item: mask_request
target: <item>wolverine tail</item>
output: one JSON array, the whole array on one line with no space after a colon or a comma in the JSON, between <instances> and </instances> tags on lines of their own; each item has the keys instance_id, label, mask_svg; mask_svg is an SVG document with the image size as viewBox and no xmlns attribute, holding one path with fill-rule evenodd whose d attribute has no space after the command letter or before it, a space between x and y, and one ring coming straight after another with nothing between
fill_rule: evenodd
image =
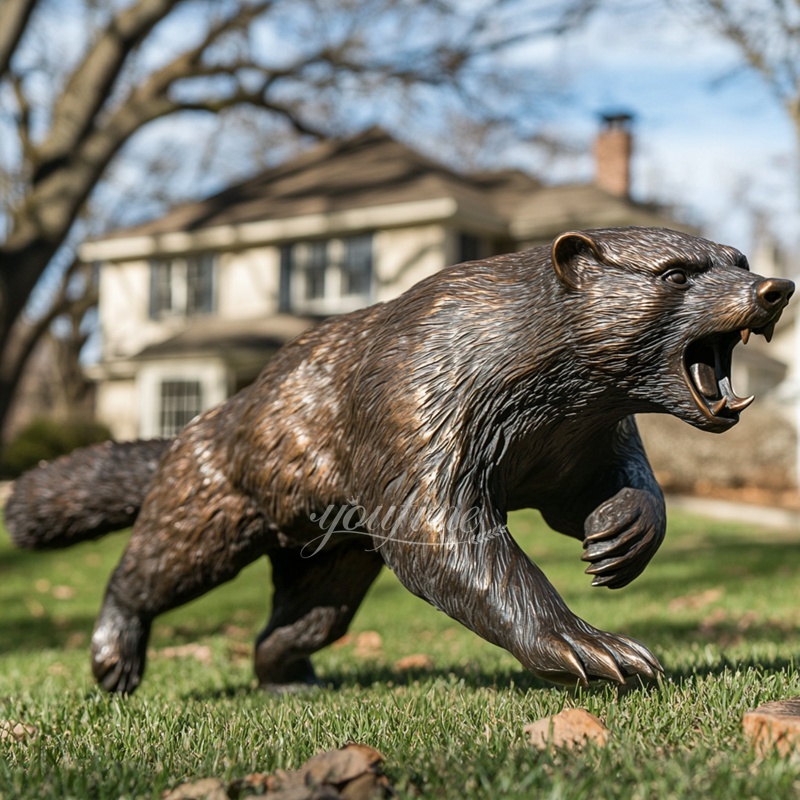
<instances>
[{"instance_id":1,"label":"wolverine tail","mask_svg":"<svg viewBox=\"0 0 800 800\"><path fill-rule=\"evenodd\" d=\"M94 539L129 526L135 521L159 461L170 444L169 439L120 443L110 442L83 448L51 462L44 462L16 480L5 509L5 524L15 545L27 549L51 549L67 547L80 541Z\"/></svg>"}]
</instances>

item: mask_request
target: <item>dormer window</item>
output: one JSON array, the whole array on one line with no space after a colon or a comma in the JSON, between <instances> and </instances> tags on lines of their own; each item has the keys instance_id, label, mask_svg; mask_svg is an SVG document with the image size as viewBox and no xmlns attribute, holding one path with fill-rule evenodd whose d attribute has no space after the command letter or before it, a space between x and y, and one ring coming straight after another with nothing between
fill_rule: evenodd
<instances>
[{"instance_id":1,"label":"dormer window","mask_svg":"<svg viewBox=\"0 0 800 800\"><path fill-rule=\"evenodd\" d=\"M172 316L185 317L214 312L215 303L215 259L211 253L154 261L150 264L150 294L149 315L152 320Z\"/></svg>"},{"instance_id":2,"label":"dormer window","mask_svg":"<svg viewBox=\"0 0 800 800\"><path fill-rule=\"evenodd\" d=\"M373 273L373 238L371 234L357 236L286 244L281 251L281 310L301 313L325 315L348 312L372 303Z\"/></svg>"}]
</instances>

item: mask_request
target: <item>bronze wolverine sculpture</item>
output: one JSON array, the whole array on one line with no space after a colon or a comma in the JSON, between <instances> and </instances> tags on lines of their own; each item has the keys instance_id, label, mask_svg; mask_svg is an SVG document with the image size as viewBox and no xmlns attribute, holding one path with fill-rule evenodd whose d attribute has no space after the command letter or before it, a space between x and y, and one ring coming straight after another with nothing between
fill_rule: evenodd
<instances>
[{"instance_id":1,"label":"bronze wolverine sculpture","mask_svg":"<svg viewBox=\"0 0 800 800\"><path fill-rule=\"evenodd\" d=\"M173 441L98 445L32 471L16 481L5 521L19 547L59 547L135 523L127 549L110 581L92 637L92 666L98 681L110 691L132 692L141 681L152 619L234 577L244 566L265 553L271 559L274 590L271 618L255 644L255 670L264 686L315 681L310 655L341 636L384 563L407 588L491 642L504 647L533 673L559 683L653 675L661 666L645 647L630 638L596 629L572 613L537 566L519 549L505 526L509 510L538 508L552 529L581 540L594 586L622 587L642 573L666 532L664 501L644 452L632 414L650 412L670 413L701 429L720 433L733 426L752 398L738 398L730 383L732 349L753 332L769 337L794 288L788 280L755 276L738 250L667 229L626 228L564 233L549 247L453 266L421 282L395 300L325 321L280 350L253 385L191 422ZM321 538L320 522L332 508L358 508L358 523ZM448 525L454 513L470 525Z\"/></svg>"}]
</instances>

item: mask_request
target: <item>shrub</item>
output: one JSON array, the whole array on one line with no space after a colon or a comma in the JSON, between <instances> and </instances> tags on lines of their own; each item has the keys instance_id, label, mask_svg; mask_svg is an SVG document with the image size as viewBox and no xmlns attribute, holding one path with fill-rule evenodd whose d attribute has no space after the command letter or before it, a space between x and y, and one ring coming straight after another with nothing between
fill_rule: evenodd
<instances>
[{"instance_id":1,"label":"shrub","mask_svg":"<svg viewBox=\"0 0 800 800\"><path fill-rule=\"evenodd\" d=\"M2 466L3 477L12 478L37 465L41 460L50 460L66 454L77 448L103 441L111 438L111 432L105 425L92 421L79 419L63 421L46 418L38 418L27 425L9 442L5 449Z\"/></svg>"}]
</instances>

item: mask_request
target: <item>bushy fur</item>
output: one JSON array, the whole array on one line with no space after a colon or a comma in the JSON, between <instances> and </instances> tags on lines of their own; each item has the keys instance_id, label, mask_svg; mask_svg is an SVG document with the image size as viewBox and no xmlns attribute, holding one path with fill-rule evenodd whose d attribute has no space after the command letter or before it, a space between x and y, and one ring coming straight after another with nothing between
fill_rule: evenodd
<instances>
[{"instance_id":1,"label":"bushy fur","mask_svg":"<svg viewBox=\"0 0 800 800\"><path fill-rule=\"evenodd\" d=\"M136 519L130 543L109 584L93 637L93 669L109 690L131 692L141 680L151 619L235 576L242 567L264 553L273 561L273 613L255 648L256 673L265 686L315 680L309 656L344 633L361 600L384 563L414 592L485 638L509 650L530 670L550 680L570 682L653 674L659 663L642 645L626 637L598 630L572 614L538 567L516 546L505 525L508 510L538 507L553 528L581 540L595 584L619 588L640 574L661 543L665 528L664 502L641 444L632 414L653 411L671 413L697 426L720 431L737 421L738 411L711 412L689 390L682 359L689 343L702 337L769 325L792 292L787 281L768 284L781 298L767 304L764 279L750 273L740 252L695 237L660 229L612 229L562 235L551 247L458 265L425 280L395 300L323 322L278 352L254 384L192 422L169 446L156 442L91 449L19 480L9 506L8 525L21 546L60 546L78 538L77 527L90 537ZM674 278L676 267L688 278L684 287Z\"/></svg>"}]
</instances>

